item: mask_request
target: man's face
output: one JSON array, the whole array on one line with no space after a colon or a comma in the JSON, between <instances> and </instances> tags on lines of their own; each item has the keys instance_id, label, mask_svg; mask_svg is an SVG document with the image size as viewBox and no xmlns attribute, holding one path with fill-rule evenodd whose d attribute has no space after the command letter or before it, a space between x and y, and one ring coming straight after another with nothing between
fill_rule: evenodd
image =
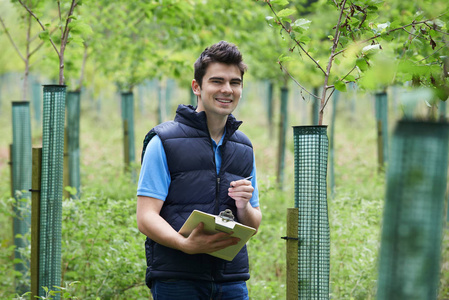
<instances>
[{"instance_id":1,"label":"man's face","mask_svg":"<svg viewBox=\"0 0 449 300\"><path fill-rule=\"evenodd\" d=\"M242 77L238 66L215 62L210 64L207 69L202 81L202 88L200 88L198 83L194 80L192 83L193 92L198 96L198 104L197 111L205 111L209 119L210 118L227 116L233 112L237 106L242 93Z\"/></svg>"}]
</instances>

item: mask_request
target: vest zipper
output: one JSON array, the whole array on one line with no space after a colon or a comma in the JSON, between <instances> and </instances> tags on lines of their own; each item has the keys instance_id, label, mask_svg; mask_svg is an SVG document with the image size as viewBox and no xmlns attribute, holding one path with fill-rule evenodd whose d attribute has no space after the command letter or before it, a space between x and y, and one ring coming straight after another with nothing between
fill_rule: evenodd
<instances>
[{"instance_id":1,"label":"vest zipper","mask_svg":"<svg viewBox=\"0 0 449 300\"><path fill-rule=\"evenodd\" d=\"M219 198L220 182L220 177L217 177L216 186L215 203L215 205L214 214L217 215L219 214Z\"/></svg>"}]
</instances>

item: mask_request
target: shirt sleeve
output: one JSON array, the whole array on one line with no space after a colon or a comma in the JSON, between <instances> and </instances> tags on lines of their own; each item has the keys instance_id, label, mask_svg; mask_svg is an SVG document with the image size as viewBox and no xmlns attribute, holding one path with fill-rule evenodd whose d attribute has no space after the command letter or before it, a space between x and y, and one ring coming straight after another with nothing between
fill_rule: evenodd
<instances>
[{"instance_id":1,"label":"shirt sleeve","mask_svg":"<svg viewBox=\"0 0 449 300\"><path fill-rule=\"evenodd\" d=\"M147 146L145 154L143 159L138 183L137 196L147 196L165 201L168 194L168 191L171 180L166 157L165 151L163 147L162 142L156 134L150 141Z\"/></svg>"},{"instance_id":2,"label":"shirt sleeve","mask_svg":"<svg viewBox=\"0 0 449 300\"><path fill-rule=\"evenodd\" d=\"M251 183L254 188L253 195L252 193L252 198L250 199L250 203L252 207L258 207L260 206L259 201L259 194L257 182L256 173L256 164L255 157L253 154L253 169L251 173L251 176L253 176L251 180Z\"/></svg>"}]
</instances>

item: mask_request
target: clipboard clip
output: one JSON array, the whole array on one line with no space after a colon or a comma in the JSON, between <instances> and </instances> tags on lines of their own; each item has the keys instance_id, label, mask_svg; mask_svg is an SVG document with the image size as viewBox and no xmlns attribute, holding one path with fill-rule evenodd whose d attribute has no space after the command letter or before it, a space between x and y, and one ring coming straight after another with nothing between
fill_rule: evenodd
<instances>
[{"instance_id":1,"label":"clipboard clip","mask_svg":"<svg viewBox=\"0 0 449 300\"><path fill-rule=\"evenodd\" d=\"M226 211L222 211L219 213L219 217L225 222L232 221L234 221L234 217L232 211L229 209L224 210Z\"/></svg>"}]
</instances>

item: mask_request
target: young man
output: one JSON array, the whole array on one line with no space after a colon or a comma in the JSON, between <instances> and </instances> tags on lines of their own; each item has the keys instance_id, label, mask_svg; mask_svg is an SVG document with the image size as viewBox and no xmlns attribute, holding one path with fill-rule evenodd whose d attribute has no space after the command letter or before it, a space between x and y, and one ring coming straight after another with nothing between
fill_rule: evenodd
<instances>
[{"instance_id":1,"label":"young man","mask_svg":"<svg viewBox=\"0 0 449 300\"><path fill-rule=\"evenodd\" d=\"M245 281L249 279L248 257L245 245L233 260L229 262L207 254L236 244L239 240L225 233L205 234L202 222L187 238L179 234L179 230L194 209L217 215L226 209L231 209L238 222L258 229L262 217L259 205L254 155L251 142L238 128L242 122L236 120L232 115L242 95L243 77L246 67L242 60L242 55L235 45L222 41L205 49L194 65L195 73L192 88L197 98L198 107L179 105L174 121L162 123L151 130L145 138L142 156L142 167L137 190L137 221L139 230L148 237L145 242L147 261L146 283L150 287L154 299L248 299L248 293ZM251 180L244 180L249 176L253 176Z\"/></svg>"}]
</instances>

